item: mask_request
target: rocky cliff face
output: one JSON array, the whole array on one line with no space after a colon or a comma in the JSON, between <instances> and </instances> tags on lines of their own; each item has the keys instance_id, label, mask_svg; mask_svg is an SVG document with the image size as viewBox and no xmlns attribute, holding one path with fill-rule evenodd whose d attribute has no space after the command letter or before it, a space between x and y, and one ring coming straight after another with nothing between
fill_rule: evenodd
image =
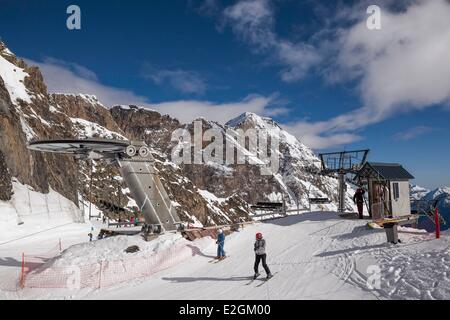
<instances>
[{"instance_id":1,"label":"rocky cliff face","mask_svg":"<svg viewBox=\"0 0 450 320\"><path fill-rule=\"evenodd\" d=\"M8 167L7 166L3 152L0 151L0 200L5 201L11 199L12 193L12 189L11 178Z\"/></svg>"},{"instance_id":2,"label":"rocky cliff face","mask_svg":"<svg viewBox=\"0 0 450 320\"><path fill-rule=\"evenodd\" d=\"M172 161L171 154L175 148L179 148L181 142L172 140L172 133L178 129L185 129L193 136L194 124L182 124L177 120L154 111L133 106L118 106L108 109L93 96L85 95L49 94L39 69L28 66L16 57L0 42L0 180L0 200L6 200L11 198L11 179L15 178L41 192L46 193L50 187L75 202L78 188L86 200L98 205L108 202L127 208L130 212L136 209L133 201L116 168L100 161L77 162L69 156L46 154L30 151L25 147L30 140L43 138L74 137L82 138L99 137L118 139L143 140L151 147L161 179L184 221L204 225L228 223L233 221L248 220L249 204L264 200L283 201L292 206L307 207L309 196L336 198L336 179L316 175L310 172L318 171L318 159L311 150L281 128L273 120L250 113L245 113L223 125L202 119L201 124L203 131L214 127L222 135L224 142L248 129L265 130L271 137L281 137L279 152L279 170L269 175L261 175L260 164L177 164ZM233 141L236 148L246 148L245 143Z\"/></svg>"},{"instance_id":3,"label":"rocky cliff face","mask_svg":"<svg viewBox=\"0 0 450 320\"><path fill-rule=\"evenodd\" d=\"M75 177L74 160L68 157L57 157L53 155L45 155L29 151L26 147L28 141L34 138L56 137L71 136L71 125L65 116L51 111L51 107L55 109L53 99L48 94L41 74L37 68L27 66L23 61L16 58L4 45L0 43L0 131L0 149L3 154L4 161L11 177L16 177L20 182L31 186L36 190L44 193L49 191L49 186L65 195L70 199L75 200L75 189L71 181ZM2 198L8 198L8 191L2 191Z\"/></svg>"}]
</instances>

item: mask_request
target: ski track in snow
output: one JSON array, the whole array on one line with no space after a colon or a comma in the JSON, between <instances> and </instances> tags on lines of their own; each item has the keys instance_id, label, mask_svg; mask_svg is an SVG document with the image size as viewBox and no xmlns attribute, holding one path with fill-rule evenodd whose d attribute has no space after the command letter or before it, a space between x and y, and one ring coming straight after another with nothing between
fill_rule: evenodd
<instances>
[{"instance_id":1,"label":"ski track in snow","mask_svg":"<svg viewBox=\"0 0 450 320\"><path fill-rule=\"evenodd\" d=\"M225 249L231 256L220 263L207 263L216 252L214 241L199 254L176 266L159 272L146 278L138 279L112 287L98 290L84 289L79 291L38 289L27 289L20 291L0 291L0 298L56 299L263 299L450 299L450 252L449 239L444 232L441 240L433 240L433 234L422 234L400 233L401 244L395 245L387 244L384 230L366 229L366 221L340 219L335 213L316 212L255 224L232 234L226 238ZM253 246L254 234L258 231L262 232L267 241L267 261L272 273L277 273L269 282L260 285L265 273L260 264L261 277L250 283L249 279L253 274ZM380 288L370 289L367 284L368 278L367 266L375 265L380 268ZM13 274L18 270L10 267L8 272L0 268L0 279ZM12 253L12 245L7 251ZM33 236L35 242L40 238ZM56 238L62 234L55 233Z\"/></svg>"}]
</instances>

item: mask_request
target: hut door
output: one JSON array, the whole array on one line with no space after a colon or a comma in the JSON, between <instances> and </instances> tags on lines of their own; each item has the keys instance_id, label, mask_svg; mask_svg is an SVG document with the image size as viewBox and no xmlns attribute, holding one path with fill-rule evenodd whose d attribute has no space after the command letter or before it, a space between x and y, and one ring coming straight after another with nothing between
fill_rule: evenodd
<instances>
[{"instance_id":1,"label":"hut door","mask_svg":"<svg viewBox=\"0 0 450 320\"><path fill-rule=\"evenodd\" d=\"M371 196L371 202L372 216L373 220L380 220L386 217L390 216L389 211L389 190L387 186L383 182L379 181L372 181Z\"/></svg>"},{"instance_id":2,"label":"hut door","mask_svg":"<svg viewBox=\"0 0 450 320\"><path fill-rule=\"evenodd\" d=\"M397 217L400 216L410 215L411 213L410 201L409 192L409 185L408 181L395 181L391 183L392 214Z\"/></svg>"}]
</instances>

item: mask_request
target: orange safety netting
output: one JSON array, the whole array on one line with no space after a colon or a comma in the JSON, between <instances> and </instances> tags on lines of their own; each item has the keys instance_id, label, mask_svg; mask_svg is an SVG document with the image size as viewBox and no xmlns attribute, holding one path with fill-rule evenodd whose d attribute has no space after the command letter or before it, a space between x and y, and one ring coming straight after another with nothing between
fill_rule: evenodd
<instances>
[{"instance_id":1,"label":"orange safety netting","mask_svg":"<svg viewBox=\"0 0 450 320\"><path fill-rule=\"evenodd\" d=\"M86 265L58 266L46 265L46 255L25 256L24 266L20 281L21 286L27 288L62 288L71 289L94 288L102 288L107 287L135 279L148 276L165 269L171 267L184 261L198 253L199 248L189 245L184 244L173 246L167 249L144 256L127 259L117 260L112 261L106 260L91 264Z\"/></svg>"}]
</instances>

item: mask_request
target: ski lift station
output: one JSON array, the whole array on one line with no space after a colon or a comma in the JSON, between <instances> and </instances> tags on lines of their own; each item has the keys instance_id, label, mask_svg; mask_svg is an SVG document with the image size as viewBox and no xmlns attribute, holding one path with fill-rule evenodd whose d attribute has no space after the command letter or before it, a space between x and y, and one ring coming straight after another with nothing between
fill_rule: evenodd
<instances>
[{"instance_id":1,"label":"ski lift station","mask_svg":"<svg viewBox=\"0 0 450 320\"><path fill-rule=\"evenodd\" d=\"M364 184L367 186L369 203L368 207L369 213L375 223L381 226L385 229L388 242L394 243L398 243L398 225L415 224L419 216L411 213L410 195L409 180L415 178L399 164L395 163L382 163L366 162L355 176L354 180L359 181L359 185Z\"/></svg>"},{"instance_id":2,"label":"ski lift station","mask_svg":"<svg viewBox=\"0 0 450 320\"><path fill-rule=\"evenodd\" d=\"M119 170L140 210L144 215L146 223L145 230L147 234L178 230L181 222L157 173L154 167L154 159L147 146L143 141L128 141L105 139L57 139L55 140L44 140L31 142L28 147L29 149L42 152L48 152L66 154L71 154L77 159L105 159L119 167Z\"/></svg>"},{"instance_id":3,"label":"ski lift station","mask_svg":"<svg viewBox=\"0 0 450 320\"><path fill-rule=\"evenodd\" d=\"M418 214L412 214L410 199L410 190L409 181L415 178L399 163L379 163L367 161L369 149L360 150L320 153L321 169L317 174L335 177L338 181L337 193L338 197L338 212L345 213L348 209L346 202L347 183L360 186L367 191L368 200L366 204L367 210L372 221L369 225L377 224L385 229L388 242L398 243L397 229L399 225L417 224ZM288 212L296 210L286 210L284 203L265 203L259 203L251 208L263 211L259 216L272 216L281 212L281 216L285 216ZM309 198L310 203L327 203L330 199L324 198Z\"/></svg>"},{"instance_id":4,"label":"ski lift station","mask_svg":"<svg viewBox=\"0 0 450 320\"><path fill-rule=\"evenodd\" d=\"M368 206L369 214L375 222L386 218L396 218L411 215L410 194L409 180L414 179L412 175L399 164L395 163L382 163L366 162L356 175L355 179L366 185L368 192Z\"/></svg>"}]
</instances>

